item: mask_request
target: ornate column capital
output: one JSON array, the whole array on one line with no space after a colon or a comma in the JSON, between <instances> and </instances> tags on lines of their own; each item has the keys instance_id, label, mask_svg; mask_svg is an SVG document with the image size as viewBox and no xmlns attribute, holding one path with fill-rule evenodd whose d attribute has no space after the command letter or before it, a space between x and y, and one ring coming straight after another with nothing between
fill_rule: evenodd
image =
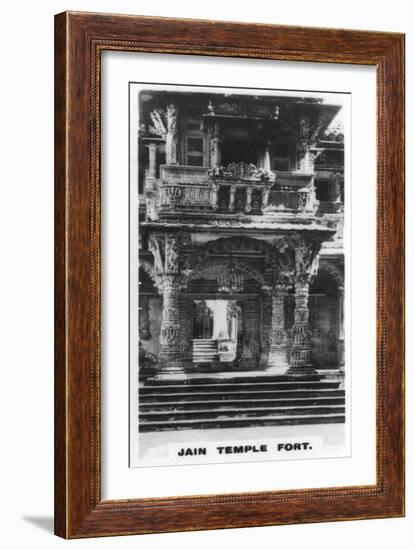
<instances>
[{"instance_id":1,"label":"ornate column capital","mask_svg":"<svg viewBox=\"0 0 415 550\"><path fill-rule=\"evenodd\" d=\"M150 235L148 243L149 249L152 253L154 258L154 270L156 275L175 274L181 274L179 258L180 248L186 245L190 238L187 233L177 232L173 233L154 233Z\"/></svg>"},{"instance_id":2,"label":"ornate column capital","mask_svg":"<svg viewBox=\"0 0 415 550\"><path fill-rule=\"evenodd\" d=\"M321 245L322 244L315 239L307 238L301 235L297 235L291 239L291 243L294 249L295 266L294 281L294 285L305 285L310 283L317 273L319 262L319 254Z\"/></svg>"},{"instance_id":3,"label":"ornate column capital","mask_svg":"<svg viewBox=\"0 0 415 550\"><path fill-rule=\"evenodd\" d=\"M163 274L158 277L157 282L157 286L161 293L164 294L168 293L170 295L175 294L179 295L182 290L186 288L186 280L184 275L178 274Z\"/></svg>"},{"instance_id":4,"label":"ornate column capital","mask_svg":"<svg viewBox=\"0 0 415 550\"><path fill-rule=\"evenodd\" d=\"M278 277L272 288L271 293L273 296L278 295L283 295L287 294L291 286L291 284L289 280L281 278L280 280Z\"/></svg>"},{"instance_id":5,"label":"ornate column capital","mask_svg":"<svg viewBox=\"0 0 415 550\"><path fill-rule=\"evenodd\" d=\"M310 272L304 272L294 277L294 287L296 294L300 294L305 293L308 295L309 288L312 278L312 276Z\"/></svg>"}]
</instances>

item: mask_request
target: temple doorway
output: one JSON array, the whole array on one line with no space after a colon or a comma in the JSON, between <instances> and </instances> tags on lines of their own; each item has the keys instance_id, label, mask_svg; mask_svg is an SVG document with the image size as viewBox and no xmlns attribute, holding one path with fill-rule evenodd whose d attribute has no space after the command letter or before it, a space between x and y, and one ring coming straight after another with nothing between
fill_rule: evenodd
<instances>
[{"instance_id":1,"label":"temple doorway","mask_svg":"<svg viewBox=\"0 0 415 550\"><path fill-rule=\"evenodd\" d=\"M216 299L212 300L194 300L193 343L193 362L197 364L204 363L232 363L236 361L240 354L243 330L242 321L242 310L241 305L238 301L229 299Z\"/></svg>"}]
</instances>

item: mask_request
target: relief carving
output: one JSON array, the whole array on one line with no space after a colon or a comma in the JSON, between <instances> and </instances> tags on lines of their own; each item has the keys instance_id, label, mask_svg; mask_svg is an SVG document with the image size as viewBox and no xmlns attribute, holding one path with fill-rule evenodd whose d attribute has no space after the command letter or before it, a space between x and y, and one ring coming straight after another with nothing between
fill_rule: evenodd
<instances>
[{"instance_id":1,"label":"relief carving","mask_svg":"<svg viewBox=\"0 0 415 550\"><path fill-rule=\"evenodd\" d=\"M177 107L172 103L167 106L167 128L169 133L175 134L177 131Z\"/></svg>"},{"instance_id":2,"label":"relief carving","mask_svg":"<svg viewBox=\"0 0 415 550\"><path fill-rule=\"evenodd\" d=\"M165 246L166 261L165 272L168 273L178 273L179 269L179 252L178 239L177 235L173 234L166 235Z\"/></svg>"}]
</instances>

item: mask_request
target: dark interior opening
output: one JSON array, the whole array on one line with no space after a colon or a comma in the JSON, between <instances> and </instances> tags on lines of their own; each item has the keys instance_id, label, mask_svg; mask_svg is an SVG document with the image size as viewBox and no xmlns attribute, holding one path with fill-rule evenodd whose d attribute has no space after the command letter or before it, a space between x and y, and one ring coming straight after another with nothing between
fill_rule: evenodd
<instances>
[{"instance_id":1,"label":"dark interior opening","mask_svg":"<svg viewBox=\"0 0 415 550\"><path fill-rule=\"evenodd\" d=\"M257 144L253 141L249 140L227 139L222 143L221 150L221 162L224 167L234 162L242 162L250 164L251 163L256 165L257 161Z\"/></svg>"}]
</instances>

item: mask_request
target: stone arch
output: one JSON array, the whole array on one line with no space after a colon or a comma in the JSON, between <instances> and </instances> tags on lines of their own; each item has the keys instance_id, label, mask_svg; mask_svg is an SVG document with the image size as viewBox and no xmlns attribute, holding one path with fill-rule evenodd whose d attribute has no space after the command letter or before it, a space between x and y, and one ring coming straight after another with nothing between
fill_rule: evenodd
<instances>
[{"instance_id":1,"label":"stone arch","mask_svg":"<svg viewBox=\"0 0 415 550\"><path fill-rule=\"evenodd\" d=\"M227 254L234 252L236 253L245 252L257 252L265 258L266 269L271 275L277 271L287 273L294 268L294 251L285 237L281 236L275 238L275 243L271 244L265 241L249 237L241 236L243 237L222 237L208 242L189 254L183 259L182 272L190 276L214 256L222 253ZM264 279L264 284L269 284L272 282L269 277L262 275L260 278ZM255 279L258 280L259 272L252 267ZM232 261L237 261L234 257ZM182 250L185 254L186 249Z\"/></svg>"},{"instance_id":2,"label":"stone arch","mask_svg":"<svg viewBox=\"0 0 415 550\"><path fill-rule=\"evenodd\" d=\"M337 284L337 289L339 294L344 294L344 270L332 263L326 260L320 260L318 267L317 274L318 278L318 271L323 271L329 274Z\"/></svg>"},{"instance_id":3,"label":"stone arch","mask_svg":"<svg viewBox=\"0 0 415 550\"><path fill-rule=\"evenodd\" d=\"M333 367L342 363L344 355L343 347L344 335L343 319L344 279L343 268L332 261L324 259L319 265L317 273L310 288L310 325L312 333L311 343L313 360L316 365Z\"/></svg>"}]
</instances>

